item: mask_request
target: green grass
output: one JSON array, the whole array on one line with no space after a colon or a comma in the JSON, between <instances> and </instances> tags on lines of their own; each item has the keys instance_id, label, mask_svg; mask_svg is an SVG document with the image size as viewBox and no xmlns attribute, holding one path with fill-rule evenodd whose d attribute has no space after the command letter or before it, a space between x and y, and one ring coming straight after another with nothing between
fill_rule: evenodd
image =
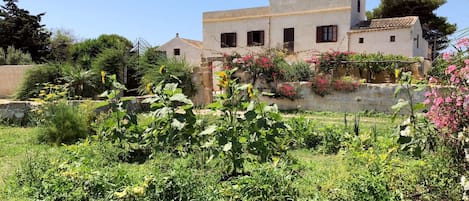
<instances>
[{"instance_id":1,"label":"green grass","mask_svg":"<svg viewBox=\"0 0 469 201\"><path fill-rule=\"evenodd\" d=\"M290 152L292 156L298 159L299 163L304 169L300 177L296 182L296 184L301 194L300 198L301 197L307 197L311 198L320 196L320 194L325 195L330 191L333 190L340 181L346 179L349 175L347 171L347 167L343 159L343 156L339 154L337 155L324 155L313 153L309 150L301 150L295 150Z\"/></svg>"},{"instance_id":2,"label":"green grass","mask_svg":"<svg viewBox=\"0 0 469 201\"><path fill-rule=\"evenodd\" d=\"M41 145L36 145L34 142L38 132L38 128L22 128L4 127L0 127L0 190L6 187L7 178L13 175L19 167L22 161L26 159L29 154L41 152L51 148L49 146ZM0 194L0 200L23 200L15 196L16 197L9 197L1 193Z\"/></svg>"}]
</instances>

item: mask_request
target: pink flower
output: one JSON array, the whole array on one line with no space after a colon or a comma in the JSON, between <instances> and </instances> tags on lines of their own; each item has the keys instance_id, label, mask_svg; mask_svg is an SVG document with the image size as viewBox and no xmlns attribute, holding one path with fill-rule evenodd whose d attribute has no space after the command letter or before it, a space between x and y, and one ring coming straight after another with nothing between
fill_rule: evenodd
<instances>
[{"instance_id":1,"label":"pink flower","mask_svg":"<svg viewBox=\"0 0 469 201\"><path fill-rule=\"evenodd\" d=\"M446 103L451 103L452 101L451 97L447 97L445 100Z\"/></svg>"},{"instance_id":2,"label":"pink flower","mask_svg":"<svg viewBox=\"0 0 469 201\"><path fill-rule=\"evenodd\" d=\"M434 98L433 104L436 106L440 106L444 101L444 99L440 97L439 97L435 99Z\"/></svg>"},{"instance_id":3,"label":"pink flower","mask_svg":"<svg viewBox=\"0 0 469 201\"><path fill-rule=\"evenodd\" d=\"M449 62L451 58L451 54L448 52L444 52L442 56L445 61Z\"/></svg>"},{"instance_id":4,"label":"pink flower","mask_svg":"<svg viewBox=\"0 0 469 201\"><path fill-rule=\"evenodd\" d=\"M429 82L431 84L435 84L439 82L438 79L434 78L435 77L430 77Z\"/></svg>"},{"instance_id":5,"label":"pink flower","mask_svg":"<svg viewBox=\"0 0 469 201\"><path fill-rule=\"evenodd\" d=\"M445 72L447 75L450 74L456 70L458 68L454 65L449 65L451 66L448 66L447 70Z\"/></svg>"},{"instance_id":6,"label":"pink flower","mask_svg":"<svg viewBox=\"0 0 469 201\"><path fill-rule=\"evenodd\" d=\"M431 102L432 101L428 98L426 99L425 99L424 103L425 105L429 105Z\"/></svg>"}]
</instances>

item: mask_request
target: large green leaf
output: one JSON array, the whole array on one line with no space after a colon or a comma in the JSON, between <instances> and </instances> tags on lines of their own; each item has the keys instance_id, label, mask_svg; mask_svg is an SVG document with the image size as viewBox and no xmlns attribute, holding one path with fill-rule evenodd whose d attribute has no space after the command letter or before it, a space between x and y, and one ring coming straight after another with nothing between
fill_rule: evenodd
<instances>
[{"instance_id":1,"label":"large green leaf","mask_svg":"<svg viewBox=\"0 0 469 201\"><path fill-rule=\"evenodd\" d=\"M192 101L189 99L183 94L179 93L180 94L174 94L174 95L170 97L170 101L175 102L179 102L191 105L193 105Z\"/></svg>"},{"instance_id":2,"label":"large green leaf","mask_svg":"<svg viewBox=\"0 0 469 201\"><path fill-rule=\"evenodd\" d=\"M185 127L185 123L181 122L175 118L173 118L173 120L171 124L171 127L175 128L180 131Z\"/></svg>"},{"instance_id":3,"label":"large green leaf","mask_svg":"<svg viewBox=\"0 0 469 201\"><path fill-rule=\"evenodd\" d=\"M216 131L217 127L218 126L212 125L210 125L210 126L200 133L200 135L210 135L214 133Z\"/></svg>"},{"instance_id":4,"label":"large green leaf","mask_svg":"<svg viewBox=\"0 0 469 201\"><path fill-rule=\"evenodd\" d=\"M229 142L223 146L223 151L228 152L226 151L230 151L232 147L232 143L230 142Z\"/></svg>"}]
</instances>

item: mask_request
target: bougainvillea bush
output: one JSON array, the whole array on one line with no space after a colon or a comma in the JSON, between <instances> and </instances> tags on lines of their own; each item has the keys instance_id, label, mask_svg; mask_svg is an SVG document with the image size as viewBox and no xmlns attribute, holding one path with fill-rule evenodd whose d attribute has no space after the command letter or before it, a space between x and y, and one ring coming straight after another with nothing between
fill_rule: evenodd
<instances>
[{"instance_id":1,"label":"bougainvillea bush","mask_svg":"<svg viewBox=\"0 0 469 201\"><path fill-rule=\"evenodd\" d=\"M448 65L444 72L444 76L430 78L431 90L426 93L426 98L425 102L430 108L427 115L448 139L455 139L463 140L469 136L468 126L469 128L469 85L469 50L468 52L469 43L467 39L462 39L457 46L457 52L443 54L443 63ZM444 83L447 87L442 88L438 86ZM449 138L453 134L457 134L455 138Z\"/></svg>"},{"instance_id":2,"label":"bougainvillea bush","mask_svg":"<svg viewBox=\"0 0 469 201\"><path fill-rule=\"evenodd\" d=\"M467 165L469 161L469 93L469 39L464 38L459 40L456 46L456 52L452 52L444 53L436 66L438 69L433 71L434 75L441 75L437 77L431 77L429 83L432 85L431 90L426 93L426 98L425 102L430 108L426 116L433 122L440 132L441 138L448 142L452 149L457 153L453 160L458 161L459 165L463 167L460 171L461 183L464 191L463 200L469 200L469 182L467 178ZM441 66L447 65L443 72ZM436 86L446 85L444 88Z\"/></svg>"}]
</instances>

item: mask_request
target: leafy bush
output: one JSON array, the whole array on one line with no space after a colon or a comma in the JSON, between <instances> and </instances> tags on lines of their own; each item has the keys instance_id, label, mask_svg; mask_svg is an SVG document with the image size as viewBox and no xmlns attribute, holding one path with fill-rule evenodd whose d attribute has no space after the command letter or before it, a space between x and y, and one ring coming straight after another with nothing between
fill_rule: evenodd
<instances>
[{"instance_id":1,"label":"leafy bush","mask_svg":"<svg viewBox=\"0 0 469 201\"><path fill-rule=\"evenodd\" d=\"M214 156L219 156L225 159L232 165L232 169L228 170L232 176L238 174L238 171L244 171L244 162L247 158L247 154L251 154L256 157L253 159L260 162L266 162L278 157L284 155L290 143L286 136L289 132L289 128L283 120L276 106L269 106L264 103L259 103L256 99L256 92L252 90L252 85L239 85L231 76L237 69L233 69L219 72L219 84L226 92L217 96L217 101L207 106L211 109L222 113L218 121L204 130L200 135L205 136L209 136L209 141L201 147L206 148L212 152ZM241 116L237 113L243 112Z\"/></svg>"},{"instance_id":2,"label":"leafy bush","mask_svg":"<svg viewBox=\"0 0 469 201\"><path fill-rule=\"evenodd\" d=\"M314 74L314 73L311 69L311 65L305 62L298 62L290 65L284 65L280 66L280 77L282 81L292 82L303 81L310 81Z\"/></svg>"},{"instance_id":3,"label":"leafy bush","mask_svg":"<svg viewBox=\"0 0 469 201\"><path fill-rule=\"evenodd\" d=\"M122 187L121 190L113 193L113 198L120 200L210 200L221 200L221 196L216 193L216 188L218 179L216 174L206 174L206 172L194 169L187 162L191 160L183 159L178 159L172 164L168 164L168 169L155 168L154 175L146 176L143 182L129 186Z\"/></svg>"},{"instance_id":4,"label":"leafy bush","mask_svg":"<svg viewBox=\"0 0 469 201\"><path fill-rule=\"evenodd\" d=\"M47 156L30 156L16 173L16 181L17 189L30 198L37 200L109 200L111 196L109 192L116 191L118 187L125 185L133 181L125 168L116 165L117 157L119 151L109 144L99 143L92 143L88 142L78 145L66 146L64 152L60 153L51 153Z\"/></svg>"},{"instance_id":5,"label":"leafy bush","mask_svg":"<svg viewBox=\"0 0 469 201\"><path fill-rule=\"evenodd\" d=\"M292 100L296 99L299 96L296 88L291 85L287 83L283 83L278 87L277 92L280 97L284 97L289 99Z\"/></svg>"},{"instance_id":6,"label":"leafy bush","mask_svg":"<svg viewBox=\"0 0 469 201\"><path fill-rule=\"evenodd\" d=\"M360 85L360 81L357 80L352 77L346 76L334 81L333 81L332 85L333 89L337 91L352 92L357 90Z\"/></svg>"},{"instance_id":7,"label":"leafy bush","mask_svg":"<svg viewBox=\"0 0 469 201\"><path fill-rule=\"evenodd\" d=\"M7 49L6 58L6 64L11 65L30 64L34 63L33 62L30 54L28 53L23 53L22 51L11 46L10 45Z\"/></svg>"},{"instance_id":8,"label":"leafy bush","mask_svg":"<svg viewBox=\"0 0 469 201\"><path fill-rule=\"evenodd\" d=\"M58 78L60 78L62 74L62 67L58 64L48 64L46 65L39 65L26 71L25 76L21 85L15 94L15 99L23 100L27 100L31 98L36 98L39 96L40 92L43 88L43 84L46 83L55 84L59 84Z\"/></svg>"},{"instance_id":9,"label":"leafy bush","mask_svg":"<svg viewBox=\"0 0 469 201\"><path fill-rule=\"evenodd\" d=\"M270 201L279 200L297 200L299 193L297 188L292 184L296 176L292 171L284 167L273 167L270 165L258 165L255 170L253 170L251 175L241 176L227 182L222 183L223 189L222 187L221 193L225 196L225 200L237 200L262 201L266 200Z\"/></svg>"},{"instance_id":10,"label":"leafy bush","mask_svg":"<svg viewBox=\"0 0 469 201\"><path fill-rule=\"evenodd\" d=\"M80 111L79 107L75 106L69 104L64 101L60 101L56 103L46 103L42 112L44 120L44 126L43 133L39 137L39 142L55 143L53 144L59 145L63 143L67 144L71 144L76 142L80 139L84 138L88 136L88 125L85 118L84 114Z\"/></svg>"},{"instance_id":11,"label":"leafy bush","mask_svg":"<svg viewBox=\"0 0 469 201\"><path fill-rule=\"evenodd\" d=\"M151 104L152 110L151 115L152 121L148 126L143 135L145 144L156 151L166 151L174 153L183 154L190 152L200 143L197 134L196 117L192 110L193 108L193 102L185 96L177 84L165 84L164 86L162 82L152 89L153 96L145 100L144 102Z\"/></svg>"},{"instance_id":12,"label":"leafy bush","mask_svg":"<svg viewBox=\"0 0 469 201\"><path fill-rule=\"evenodd\" d=\"M331 80L330 76L323 74L319 74L314 77L312 81L312 89L317 95L324 96L330 93L331 89Z\"/></svg>"},{"instance_id":13,"label":"leafy bush","mask_svg":"<svg viewBox=\"0 0 469 201\"><path fill-rule=\"evenodd\" d=\"M155 65L147 65L145 69L143 69L144 73L141 81L140 92L144 94L149 94L150 92L147 88L152 88L161 82L166 83L177 83L182 90L185 95L190 97L196 94L196 87L192 81L192 67L184 59L172 58L163 58L158 60L159 66Z\"/></svg>"}]
</instances>

